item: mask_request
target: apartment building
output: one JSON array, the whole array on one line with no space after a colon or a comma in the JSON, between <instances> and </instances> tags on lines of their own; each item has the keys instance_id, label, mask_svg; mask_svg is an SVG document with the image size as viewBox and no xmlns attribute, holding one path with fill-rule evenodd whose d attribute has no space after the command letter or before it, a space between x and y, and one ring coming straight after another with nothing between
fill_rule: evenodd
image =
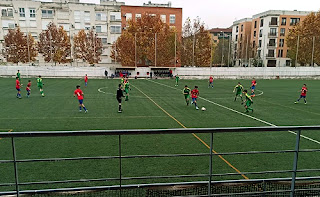
<instances>
[{"instance_id":1,"label":"apartment building","mask_svg":"<svg viewBox=\"0 0 320 197\"><path fill-rule=\"evenodd\" d=\"M286 37L290 29L291 29L298 23L304 20L307 15L312 12L300 11L288 11L274 10L270 10L265 12L254 15L254 16L246 21L251 22L250 46L246 47L252 52L252 49L254 54L249 54L249 58L256 58L261 66L272 67L281 66L291 66L291 59L287 57L288 51L289 50L286 44ZM233 52L236 66L243 66L243 56L238 56L239 51L244 47L237 44L236 37L233 37L234 46L234 50ZM237 28L239 28L240 23L237 21L233 23L233 33L236 33ZM249 67L251 65L250 60L248 63Z\"/></svg>"},{"instance_id":2,"label":"apartment building","mask_svg":"<svg viewBox=\"0 0 320 197\"><path fill-rule=\"evenodd\" d=\"M225 39L230 39L232 35L232 28L212 28L214 29L210 29L209 32L211 34L213 42L217 44L218 44L220 39L224 38Z\"/></svg>"},{"instance_id":3,"label":"apartment building","mask_svg":"<svg viewBox=\"0 0 320 197\"><path fill-rule=\"evenodd\" d=\"M127 21L131 20L135 21L136 19L141 17L142 14L146 14L157 15L161 17L162 22L167 23L170 27L175 28L178 32L182 32L182 8L175 8L171 7L171 3L165 4L161 4L151 3L151 1L149 1L146 5L146 3L141 6L126 6L128 5L121 6L122 25L122 29L127 27Z\"/></svg>"},{"instance_id":4,"label":"apartment building","mask_svg":"<svg viewBox=\"0 0 320 197\"><path fill-rule=\"evenodd\" d=\"M120 8L124 3L113 0L100 0L100 4L81 3L79 0L54 0L51 2L43 2L32 0L0 0L1 17L0 24L1 27L0 32L1 50L3 50L3 45L4 37L10 28L20 27L23 32L30 32L37 42L40 33L47 28L47 25L51 22L55 23L58 26L63 26L64 28L70 36L72 45L72 39L75 34L82 29L88 30L92 28L102 40L103 47L103 51L100 64L108 64L112 63L110 56L112 43L121 35L121 15ZM80 60L75 60L74 65L85 65L85 63ZM41 64L45 64L40 53L37 61ZM5 62L5 58L1 54L0 60Z\"/></svg>"},{"instance_id":5,"label":"apartment building","mask_svg":"<svg viewBox=\"0 0 320 197\"><path fill-rule=\"evenodd\" d=\"M233 58L234 60L233 65L237 66L242 65L248 65L248 62L250 53L248 45L249 45L251 36L251 31L252 19L250 18L244 18L233 23L232 32L232 42L233 44L231 48L233 52Z\"/></svg>"}]
</instances>

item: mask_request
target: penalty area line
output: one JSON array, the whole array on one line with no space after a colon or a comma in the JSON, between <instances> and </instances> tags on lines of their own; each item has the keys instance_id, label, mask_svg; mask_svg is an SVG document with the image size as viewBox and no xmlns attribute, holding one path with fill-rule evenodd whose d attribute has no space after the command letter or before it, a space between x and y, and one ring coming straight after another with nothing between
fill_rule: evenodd
<instances>
[{"instance_id":1,"label":"penalty area line","mask_svg":"<svg viewBox=\"0 0 320 197\"><path fill-rule=\"evenodd\" d=\"M261 122L270 126L277 127L277 125L271 123L255 117L238 111L233 109L217 103L207 99L199 96L199 98L203 100L213 104L220 107L228 110L239 114L247 117L257 121ZM313 139L304 135L299 135L303 138L307 140L311 141L320 145L320 141ZM147 80L154 83L164 86L177 90L179 90L179 89L169 86L168 85L157 82L151 80ZM292 134L297 135L297 133L289 130L288 132ZM262 92L262 93L264 92L260 91ZM262 95L261 93L260 94Z\"/></svg>"},{"instance_id":2,"label":"penalty area line","mask_svg":"<svg viewBox=\"0 0 320 197\"><path fill-rule=\"evenodd\" d=\"M180 126L186 129L187 127L184 125L169 113L165 110L151 98L146 94L138 88L135 86L134 86L136 89L146 97L160 109L171 118L177 122ZM239 170L229 162L226 159L213 149L212 148L212 152L216 155L227 164L227 165L233 169L240 175L244 178L248 180L250 179ZM210 146L194 133L191 134L197 139L204 145L209 149L210 149Z\"/></svg>"}]
</instances>

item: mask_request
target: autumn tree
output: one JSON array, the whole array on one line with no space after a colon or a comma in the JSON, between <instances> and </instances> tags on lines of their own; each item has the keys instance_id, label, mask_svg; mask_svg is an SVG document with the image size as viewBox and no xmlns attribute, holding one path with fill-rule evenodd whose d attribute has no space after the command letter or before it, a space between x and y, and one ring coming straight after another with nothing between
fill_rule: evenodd
<instances>
[{"instance_id":1,"label":"autumn tree","mask_svg":"<svg viewBox=\"0 0 320 197\"><path fill-rule=\"evenodd\" d=\"M97 37L97 36L93 30L91 29L87 34L84 30L80 30L76 36L75 34L74 41L74 55L76 59L82 59L82 60L87 62L90 64L95 64L101 61L100 57L102 53L102 45L101 38Z\"/></svg>"},{"instance_id":2,"label":"autumn tree","mask_svg":"<svg viewBox=\"0 0 320 197\"><path fill-rule=\"evenodd\" d=\"M212 40L209 32L205 29L204 25L199 18L194 19L192 23L190 18L188 18L185 23L183 29L183 35L181 47L181 57L182 65L206 66L210 66L211 62Z\"/></svg>"},{"instance_id":3,"label":"autumn tree","mask_svg":"<svg viewBox=\"0 0 320 197\"><path fill-rule=\"evenodd\" d=\"M309 64L309 65L313 62L320 66L320 36L319 38L320 32L320 11L316 13L310 13L304 20L293 27L289 32L286 38L286 42L289 49L288 57L295 61L293 61L294 66L295 64L296 56L297 52L297 48L299 44L298 54L297 61L301 66ZM314 55L312 52L314 46ZM312 61L312 53L314 57ZM298 39L300 43L298 44Z\"/></svg>"},{"instance_id":4,"label":"autumn tree","mask_svg":"<svg viewBox=\"0 0 320 197\"><path fill-rule=\"evenodd\" d=\"M35 61L35 57L37 56L37 52L36 43L34 39L29 32L28 36L22 32L21 32L20 28L15 28L17 29L9 29L8 33L5 37L4 39L5 45L5 55L8 62L19 63L19 62L24 63Z\"/></svg>"},{"instance_id":5,"label":"autumn tree","mask_svg":"<svg viewBox=\"0 0 320 197\"><path fill-rule=\"evenodd\" d=\"M127 29L122 32L122 34L112 46L112 53L111 57L115 60L119 62L124 66L135 66L136 63L140 66L156 65L157 66L169 66L174 64L175 60L175 45L176 33L174 29L170 28L168 24L162 22L159 15L155 16L146 13L141 16L141 18L137 18L136 21L129 21ZM179 52L177 50L177 58Z\"/></svg>"},{"instance_id":6,"label":"autumn tree","mask_svg":"<svg viewBox=\"0 0 320 197\"><path fill-rule=\"evenodd\" d=\"M43 56L45 61L48 62L52 61L56 63L67 63L71 61L71 45L69 36L68 36L66 31L64 30L62 26L58 27L53 23L51 23L47 26L47 30L42 31L39 36L39 40L38 45L39 51Z\"/></svg>"}]
</instances>

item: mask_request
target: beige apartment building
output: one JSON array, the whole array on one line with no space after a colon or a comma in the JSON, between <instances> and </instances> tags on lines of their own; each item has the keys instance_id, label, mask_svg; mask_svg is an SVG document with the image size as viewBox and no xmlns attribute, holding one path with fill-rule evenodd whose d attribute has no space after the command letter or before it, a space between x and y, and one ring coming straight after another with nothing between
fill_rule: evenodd
<instances>
[{"instance_id":1,"label":"beige apartment building","mask_svg":"<svg viewBox=\"0 0 320 197\"><path fill-rule=\"evenodd\" d=\"M112 62L110 55L111 47L114 42L121 34L121 13L120 8L124 3L113 0L100 0L100 4L81 3L79 0L54 0L51 2L44 2L33 0L0 0L1 15L0 26L2 27L0 30L0 47L3 52L3 45L4 37L10 28L20 27L23 32L30 32L37 42L38 37L42 30L45 30L50 22L54 23L58 26L63 26L71 38L71 45L73 36L81 29L89 30L89 29L93 28L97 35L102 39L103 51L100 64L111 64ZM40 53L39 55L35 64L45 64ZM87 65L81 60L76 60L71 64L76 65ZM1 52L0 61L4 62L6 61Z\"/></svg>"},{"instance_id":2,"label":"beige apartment building","mask_svg":"<svg viewBox=\"0 0 320 197\"><path fill-rule=\"evenodd\" d=\"M291 59L287 58L288 50L289 50L286 44L286 37L290 29L291 29L298 23L304 20L307 15L312 12L300 11L291 11L272 10L257 14L250 18L242 19L233 23L233 48L234 66L253 66L252 59L257 59L258 63L258 66L273 67L280 66L278 67L291 66ZM250 26L250 32L241 32L242 25L244 28ZM245 43L244 43L247 36L250 39Z\"/></svg>"}]
</instances>

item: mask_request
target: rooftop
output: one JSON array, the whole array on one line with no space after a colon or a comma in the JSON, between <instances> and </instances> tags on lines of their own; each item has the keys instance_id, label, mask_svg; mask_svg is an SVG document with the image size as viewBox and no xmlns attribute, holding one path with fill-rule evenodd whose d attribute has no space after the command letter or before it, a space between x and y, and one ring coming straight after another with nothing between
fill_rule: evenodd
<instances>
[{"instance_id":1,"label":"rooftop","mask_svg":"<svg viewBox=\"0 0 320 197\"><path fill-rule=\"evenodd\" d=\"M232 33L232 28L213 28L208 31L211 33L218 33L222 32L227 33Z\"/></svg>"}]
</instances>

